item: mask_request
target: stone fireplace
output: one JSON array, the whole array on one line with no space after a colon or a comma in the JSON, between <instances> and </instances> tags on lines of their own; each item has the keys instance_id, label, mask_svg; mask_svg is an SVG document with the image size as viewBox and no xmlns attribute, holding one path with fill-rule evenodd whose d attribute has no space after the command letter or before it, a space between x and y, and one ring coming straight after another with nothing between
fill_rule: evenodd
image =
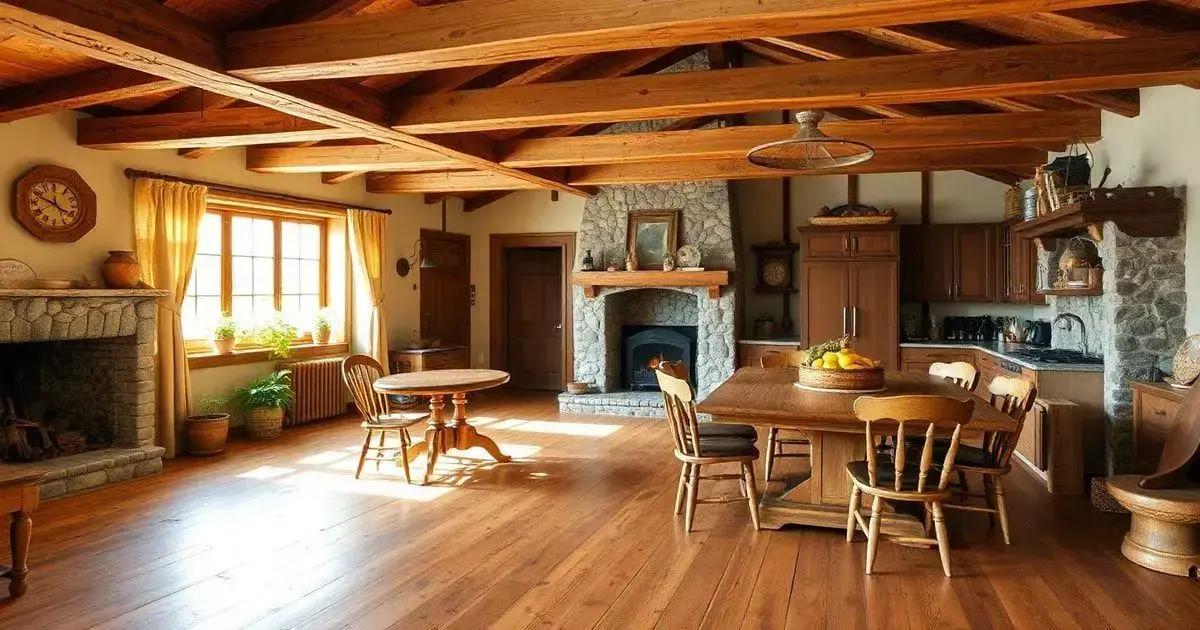
<instances>
[{"instance_id":1,"label":"stone fireplace","mask_svg":"<svg viewBox=\"0 0 1200 630\"><path fill-rule=\"evenodd\" d=\"M156 380L155 376L156 298L161 292L150 290L119 291L105 290L22 290L0 289L0 410L0 424L7 426L17 421L36 423L51 430L50 434L75 433L86 436L86 445L76 444L78 453L48 447L35 461L4 464L11 467L42 472L41 490L43 498L52 498L161 471L163 449L155 445Z\"/></svg>"}]
</instances>

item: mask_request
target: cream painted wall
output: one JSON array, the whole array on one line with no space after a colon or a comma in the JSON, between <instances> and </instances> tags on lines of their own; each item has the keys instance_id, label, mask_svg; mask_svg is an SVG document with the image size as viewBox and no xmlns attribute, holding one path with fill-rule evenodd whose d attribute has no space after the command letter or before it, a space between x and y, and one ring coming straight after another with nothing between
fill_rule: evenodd
<instances>
[{"instance_id":1,"label":"cream painted wall","mask_svg":"<svg viewBox=\"0 0 1200 630\"><path fill-rule=\"evenodd\" d=\"M97 193L97 226L75 244L46 243L33 237L15 222L11 213L11 193L0 196L0 258L16 258L30 264L41 277L88 277L99 282L98 267L112 249L132 249L131 183L123 174L124 168L135 168L346 203L390 208L394 211L388 222L388 269L401 251L408 252L421 227L438 227L440 219L436 207L426 206L418 195L388 196L367 194L360 180L334 186L322 184L316 175L255 174L244 169L244 150L236 149L223 150L201 160L178 158L173 151L100 151L78 147L74 142L76 114L65 112L0 125L0 145L6 148L4 159L0 159L0 181L12 182L36 164L49 163L75 169ZM386 309L392 343L398 343L417 320L416 295L409 283L401 282L394 272L385 273ZM238 366L193 370L194 398L221 393L271 370L271 362Z\"/></svg>"}]
</instances>

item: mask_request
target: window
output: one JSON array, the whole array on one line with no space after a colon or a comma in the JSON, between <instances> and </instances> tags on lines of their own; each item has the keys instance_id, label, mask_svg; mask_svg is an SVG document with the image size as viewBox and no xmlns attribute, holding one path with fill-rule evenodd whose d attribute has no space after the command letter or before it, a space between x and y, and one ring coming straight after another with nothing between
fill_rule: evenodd
<instances>
[{"instance_id":1,"label":"window","mask_svg":"<svg viewBox=\"0 0 1200 630\"><path fill-rule=\"evenodd\" d=\"M330 263L327 246L332 219L253 212L240 208L226 208L210 201L209 209L201 222L192 274L184 299L182 317L184 335L195 351L205 351L213 329L223 314L229 314L242 328L249 329L280 316L300 330L299 343L310 341L312 324L318 313L330 306L329 293ZM343 287L344 280L334 283Z\"/></svg>"}]
</instances>

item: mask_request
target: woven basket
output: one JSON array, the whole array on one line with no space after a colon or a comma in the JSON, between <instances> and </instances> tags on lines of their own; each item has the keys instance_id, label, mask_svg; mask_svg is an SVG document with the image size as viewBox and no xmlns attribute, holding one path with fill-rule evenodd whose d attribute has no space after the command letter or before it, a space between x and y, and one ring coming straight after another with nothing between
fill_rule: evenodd
<instances>
[{"instance_id":1,"label":"woven basket","mask_svg":"<svg viewBox=\"0 0 1200 630\"><path fill-rule=\"evenodd\" d=\"M884 370L880 368L853 370L841 370L813 368L801 365L796 384L804 387L825 390L852 392L863 392L878 391L884 388Z\"/></svg>"},{"instance_id":2,"label":"woven basket","mask_svg":"<svg viewBox=\"0 0 1200 630\"><path fill-rule=\"evenodd\" d=\"M895 219L894 215L882 215L876 216L838 217L829 216L821 217L822 216L813 217L809 219L810 224L820 226L862 225L882 225L892 223Z\"/></svg>"},{"instance_id":3,"label":"woven basket","mask_svg":"<svg viewBox=\"0 0 1200 630\"><path fill-rule=\"evenodd\" d=\"M281 434L284 415L283 408L261 408L248 411L246 417L245 428L248 439L261 440L276 439Z\"/></svg>"},{"instance_id":4,"label":"woven basket","mask_svg":"<svg viewBox=\"0 0 1200 630\"><path fill-rule=\"evenodd\" d=\"M1005 191L1004 198L1005 210L1004 217L1006 220L1023 216L1024 210L1023 193L1019 186L1011 186Z\"/></svg>"}]
</instances>

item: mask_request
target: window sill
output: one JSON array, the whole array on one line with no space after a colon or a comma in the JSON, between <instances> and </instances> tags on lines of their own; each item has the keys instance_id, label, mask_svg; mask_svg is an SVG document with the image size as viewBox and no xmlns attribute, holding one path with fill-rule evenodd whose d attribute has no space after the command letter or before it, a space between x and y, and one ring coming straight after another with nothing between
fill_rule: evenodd
<instances>
[{"instance_id":1,"label":"window sill","mask_svg":"<svg viewBox=\"0 0 1200 630\"><path fill-rule=\"evenodd\" d=\"M264 362L276 360L289 360L322 357L348 354L349 350L348 342L323 344L300 344L292 347L291 356L287 359L271 359L269 350L263 349L257 349L237 350L229 354L219 354L208 352L189 354L188 363L190 369L196 369Z\"/></svg>"}]
</instances>

